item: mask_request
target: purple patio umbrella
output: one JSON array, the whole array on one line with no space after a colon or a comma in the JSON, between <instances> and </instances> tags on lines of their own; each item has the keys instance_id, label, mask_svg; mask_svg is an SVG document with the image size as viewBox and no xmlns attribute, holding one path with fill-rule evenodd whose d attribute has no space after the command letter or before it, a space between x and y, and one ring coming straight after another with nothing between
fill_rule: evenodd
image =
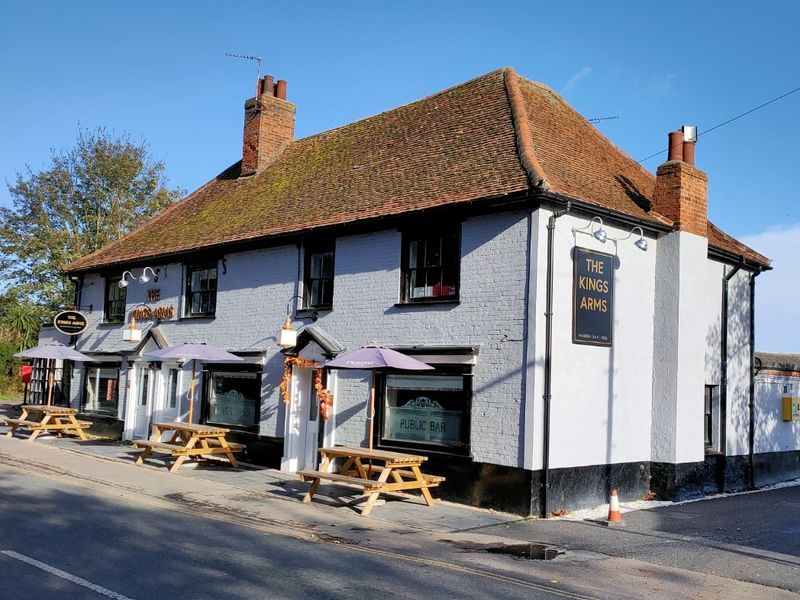
<instances>
[{"instance_id":1,"label":"purple patio umbrella","mask_svg":"<svg viewBox=\"0 0 800 600\"><path fill-rule=\"evenodd\" d=\"M16 357L24 358L45 359L49 361L60 360L68 360L84 362L93 361L94 359L56 341L52 341L15 354ZM51 405L52 399L52 391L55 368L55 362L49 370L48 383L48 391L47 406Z\"/></svg>"},{"instance_id":2,"label":"purple patio umbrella","mask_svg":"<svg viewBox=\"0 0 800 600\"><path fill-rule=\"evenodd\" d=\"M375 371L387 369L406 370L431 370L435 368L408 356L375 343L371 343L357 350L343 354L325 363L325 367L361 370L371 370L369 410L367 418L369 422L369 450L373 449L374 416L375 412Z\"/></svg>"},{"instance_id":3,"label":"purple patio umbrella","mask_svg":"<svg viewBox=\"0 0 800 600\"><path fill-rule=\"evenodd\" d=\"M196 362L232 362L243 361L244 359L217 347L209 345L205 342L194 340L175 346L165 348L148 353L144 357L156 360L177 359L192 360L192 374L190 386L189 408L187 422L192 423L193 408L195 391Z\"/></svg>"}]
</instances>

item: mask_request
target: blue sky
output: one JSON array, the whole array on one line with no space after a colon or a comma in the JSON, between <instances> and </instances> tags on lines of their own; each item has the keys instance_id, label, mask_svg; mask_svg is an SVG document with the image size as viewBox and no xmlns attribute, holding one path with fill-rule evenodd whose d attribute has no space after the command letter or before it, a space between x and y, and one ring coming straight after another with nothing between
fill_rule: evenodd
<instances>
[{"instance_id":1,"label":"blue sky","mask_svg":"<svg viewBox=\"0 0 800 600\"><path fill-rule=\"evenodd\" d=\"M297 105L296 137L302 137L402 105L502 66L513 66L521 75L550 85L586 117L619 116L597 124L607 137L638 160L666 148L666 133L684 124L696 124L701 132L800 85L797 39L800 2L772 2L500 2L449 1L435 2L160 2L141 0L134 2L18 2L4 5L0 29L0 141L0 175L9 182L28 165L35 170L48 165L50 148L70 148L78 128L103 127L149 141L152 154L166 162L171 183L191 191L240 157L243 102L254 90L255 65L224 56L226 52L263 56L264 71L288 81L288 98ZM717 225L774 258L776 270L759 278L759 296L775 288L758 317L758 348L800 352L800 329L789 302L800 288L793 251L800 243L800 169L795 165L800 147L800 92L699 138L696 164L709 174L710 217ZM643 163L654 172L664 154ZM11 201L6 186L0 186L0 204Z\"/></svg>"}]
</instances>

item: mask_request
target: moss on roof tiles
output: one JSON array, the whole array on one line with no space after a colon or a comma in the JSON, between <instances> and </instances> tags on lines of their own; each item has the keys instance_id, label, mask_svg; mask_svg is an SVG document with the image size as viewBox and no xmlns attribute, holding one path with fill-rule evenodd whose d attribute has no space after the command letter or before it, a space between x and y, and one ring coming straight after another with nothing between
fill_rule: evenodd
<instances>
[{"instance_id":1,"label":"moss on roof tiles","mask_svg":"<svg viewBox=\"0 0 800 600\"><path fill-rule=\"evenodd\" d=\"M104 266L201 249L254 238L261 238L484 198L497 197L529 189L527 177L520 161L511 107L504 82L508 70L499 70L400 108L290 143L277 160L255 175L240 178L240 162L232 166L169 209L127 236L67 266L66 271L85 271ZM534 150L554 190L631 216L663 223L668 221L648 209L655 178L618 149L547 86L519 78Z\"/></svg>"}]
</instances>

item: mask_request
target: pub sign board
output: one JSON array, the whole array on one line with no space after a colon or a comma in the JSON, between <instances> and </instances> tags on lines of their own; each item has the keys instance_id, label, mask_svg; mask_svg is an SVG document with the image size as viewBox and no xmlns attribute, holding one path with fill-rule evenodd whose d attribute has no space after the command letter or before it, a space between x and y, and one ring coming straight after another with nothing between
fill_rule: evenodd
<instances>
[{"instance_id":1,"label":"pub sign board","mask_svg":"<svg viewBox=\"0 0 800 600\"><path fill-rule=\"evenodd\" d=\"M83 313L76 311L62 311L55 316L53 322L54 327L60 332L67 335L77 335L84 332L88 326L88 322L87 318Z\"/></svg>"},{"instance_id":2,"label":"pub sign board","mask_svg":"<svg viewBox=\"0 0 800 600\"><path fill-rule=\"evenodd\" d=\"M575 247L574 252L573 315L573 343L603 346L612 346L614 265L615 256L582 248Z\"/></svg>"}]
</instances>

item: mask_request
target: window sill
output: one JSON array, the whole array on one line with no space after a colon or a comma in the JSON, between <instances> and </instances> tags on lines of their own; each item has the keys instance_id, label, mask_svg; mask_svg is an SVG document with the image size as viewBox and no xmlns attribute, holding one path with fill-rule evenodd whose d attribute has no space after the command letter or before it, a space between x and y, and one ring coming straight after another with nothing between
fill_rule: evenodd
<instances>
[{"instance_id":1,"label":"window sill","mask_svg":"<svg viewBox=\"0 0 800 600\"><path fill-rule=\"evenodd\" d=\"M424 299L426 300L407 301L395 303L394 306L400 308L404 307L438 305L451 305L455 306L460 305L460 299L446 299L442 300L430 299Z\"/></svg>"},{"instance_id":2,"label":"window sill","mask_svg":"<svg viewBox=\"0 0 800 600\"><path fill-rule=\"evenodd\" d=\"M191 320L212 320L216 318L214 314L210 315L185 315L177 319L178 321Z\"/></svg>"},{"instance_id":3,"label":"window sill","mask_svg":"<svg viewBox=\"0 0 800 600\"><path fill-rule=\"evenodd\" d=\"M105 320L99 323L98 322L98 327L116 327L120 326L125 325L125 322L120 320L121 321L105 321Z\"/></svg>"}]
</instances>

